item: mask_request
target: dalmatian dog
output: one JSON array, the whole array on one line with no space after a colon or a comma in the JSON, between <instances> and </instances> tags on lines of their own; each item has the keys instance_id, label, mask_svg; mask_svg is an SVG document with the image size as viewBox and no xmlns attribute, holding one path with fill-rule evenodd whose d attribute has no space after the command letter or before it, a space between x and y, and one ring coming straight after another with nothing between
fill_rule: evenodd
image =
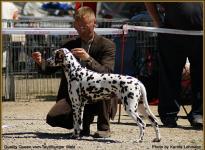
<instances>
[{"instance_id":1,"label":"dalmatian dog","mask_svg":"<svg viewBox=\"0 0 205 150\"><path fill-rule=\"evenodd\" d=\"M160 142L161 139L159 129L158 123L156 118L151 111L148 105L146 93L146 90L143 84L137 79L133 77L116 74L106 73L98 73L82 67L75 57L69 50L65 48L61 48L54 51L54 55L48 59L47 58L48 65L53 66L62 66L66 77L68 82L68 91L70 99L72 104L73 112L74 128L74 132L72 136L74 138L79 138L80 134L80 130L82 125L83 109L85 104L91 100L94 101L111 98L109 97L114 94L120 98L125 110L132 119L138 124L140 131L140 135L137 141L142 143L146 125L140 117L137 110L139 110L142 115L149 120L155 130L156 134L156 138L154 138L153 142Z\"/></svg>"}]
</instances>

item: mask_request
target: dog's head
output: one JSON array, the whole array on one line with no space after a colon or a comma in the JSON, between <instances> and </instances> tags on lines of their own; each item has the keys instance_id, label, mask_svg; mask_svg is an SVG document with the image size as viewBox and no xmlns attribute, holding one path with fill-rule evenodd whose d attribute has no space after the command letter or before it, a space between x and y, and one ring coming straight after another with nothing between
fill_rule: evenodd
<instances>
[{"instance_id":1,"label":"dog's head","mask_svg":"<svg viewBox=\"0 0 205 150\"><path fill-rule=\"evenodd\" d=\"M62 49L58 49L53 52L53 56L48 59L47 60L50 66L62 66L63 65L65 60L65 56L69 53L71 52L69 50L65 48L60 48Z\"/></svg>"},{"instance_id":2,"label":"dog's head","mask_svg":"<svg viewBox=\"0 0 205 150\"><path fill-rule=\"evenodd\" d=\"M63 64L64 60L65 54L63 50L64 49L59 49L54 51L55 58L55 62L56 66L58 63L59 65Z\"/></svg>"}]
</instances>

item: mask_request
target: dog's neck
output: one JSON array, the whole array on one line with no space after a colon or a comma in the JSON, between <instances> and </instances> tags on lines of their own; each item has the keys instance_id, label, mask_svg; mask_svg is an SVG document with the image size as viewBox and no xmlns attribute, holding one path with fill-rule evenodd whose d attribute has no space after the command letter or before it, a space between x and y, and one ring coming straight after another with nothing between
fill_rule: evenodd
<instances>
[{"instance_id":1,"label":"dog's neck","mask_svg":"<svg viewBox=\"0 0 205 150\"><path fill-rule=\"evenodd\" d=\"M77 60L72 54L71 52L70 52L66 54L64 58L64 64L63 68L66 69L67 72L69 69L69 72L74 72L78 70L80 69L78 68L82 68L80 64Z\"/></svg>"}]
</instances>

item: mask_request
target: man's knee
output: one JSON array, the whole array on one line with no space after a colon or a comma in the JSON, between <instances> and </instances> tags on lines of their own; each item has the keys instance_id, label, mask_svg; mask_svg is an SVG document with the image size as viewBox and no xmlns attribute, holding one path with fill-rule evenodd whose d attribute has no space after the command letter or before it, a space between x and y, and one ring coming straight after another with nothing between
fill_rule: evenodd
<instances>
[{"instance_id":1,"label":"man's knee","mask_svg":"<svg viewBox=\"0 0 205 150\"><path fill-rule=\"evenodd\" d=\"M56 120L54 118L56 117L53 117L48 114L46 117L46 123L53 127L56 127Z\"/></svg>"},{"instance_id":2,"label":"man's knee","mask_svg":"<svg viewBox=\"0 0 205 150\"><path fill-rule=\"evenodd\" d=\"M51 116L48 114L46 118L46 123L53 127L60 127L68 129L72 129L73 127L73 118L72 113L70 114L64 114L56 116Z\"/></svg>"}]
</instances>

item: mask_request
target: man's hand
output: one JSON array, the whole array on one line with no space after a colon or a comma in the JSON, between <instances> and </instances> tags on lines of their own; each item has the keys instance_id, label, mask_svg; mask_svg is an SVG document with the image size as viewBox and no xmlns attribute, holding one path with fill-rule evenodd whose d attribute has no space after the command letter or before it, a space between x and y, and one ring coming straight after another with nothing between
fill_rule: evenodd
<instances>
[{"instance_id":1,"label":"man's hand","mask_svg":"<svg viewBox=\"0 0 205 150\"><path fill-rule=\"evenodd\" d=\"M33 52L32 55L33 60L38 64L41 65L42 63L42 57L40 52Z\"/></svg>"},{"instance_id":2,"label":"man's hand","mask_svg":"<svg viewBox=\"0 0 205 150\"><path fill-rule=\"evenodd\" d=\"M71 50L72 53L75 57L80 59L84 61L88 59L90 57L88 53L82 48L75 48Z\"/></svg>"}]
</instances>

